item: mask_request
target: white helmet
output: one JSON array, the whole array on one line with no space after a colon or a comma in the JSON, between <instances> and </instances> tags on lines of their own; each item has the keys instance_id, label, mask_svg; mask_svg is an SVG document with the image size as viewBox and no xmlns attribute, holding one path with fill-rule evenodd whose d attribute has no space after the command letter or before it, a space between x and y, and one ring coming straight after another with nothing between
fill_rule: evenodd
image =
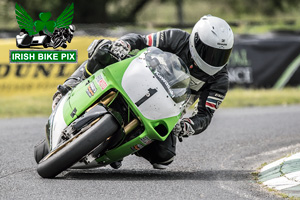
<instances>
[{"instance_id":1,"label":"white helmet","mask_svg":"<svg viewBox=\"0 0 300 200\"><path fill-rule=\"evenodd\" d=\"M202 17L195 25L190 36L189 43L190 51L193 59L199 68L206 73L210 75L213 75L222 69L228 62L230 56L234 41L234 36L232 31L230 27L227 22L220 18L209 15Z\"/></svg>"}]
</instances>

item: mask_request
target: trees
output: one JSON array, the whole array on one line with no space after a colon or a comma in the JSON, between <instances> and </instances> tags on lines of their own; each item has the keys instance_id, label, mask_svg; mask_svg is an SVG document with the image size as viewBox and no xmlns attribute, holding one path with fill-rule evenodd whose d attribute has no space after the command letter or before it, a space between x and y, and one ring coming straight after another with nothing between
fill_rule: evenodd
<instances>
[{"instance_id":1,"label":"trees","mask_svg":"<svg viewBox=\"0 0 300 200\"><path fill-rule=\"evenodd\" d=\"M1 0L1 7L4 8L10 5L9 7L13 7L16 2L22 6L33 17L38 18L38 14L41 12L51 12L54 19L61 13L68 4L73 2L75 6L74 20L77 23L82 23L86 24L91 23L135 23L138 15L152 2L156 2L158 4L167 2L175 7L176 13L173 17L177 19L177 23L182 25L192 12L196 13L200 11L203 13L203 8L197 6L201 2L211 5L216 5L216 10L220 9L220 7L225 8L224 15L228 14L238 17L242 15L253 15L258 14L262 16L274 16L279 13L287 13L300 7L300 0L222 0L147 0L91 0L87 1L77 0L53 0L49 1L41 0ZM185 5L189 5L187 4L196 5L195 10L191 11L184 10ZM204 10L209 13L216 11L214 10ZM6 18L8 14L1 14ZM155 7L152 12L156 12Z\"/></svg>"},{"instance_id":2,"label":"trees","mask_svg":"<svg viewBox=\"0 0 300 200\"><path fill-rule=\"evenodd\" d=\"M119 23L121 22L126 23L131 22L135 22L136 16L141 9L150 1L148 0L111 0L113 1L105 0L91 0L87 1L77 0L64 0L66 1L56 0L47 1L41 0L12 0L16 3L20 4L30 15L38 17L39 12L51 12L53 18L55 18L60 15L60 14L67 5L73 2L74 4L74 20L77 23Z\"/></svg>"},{"instance_id":3,"label":"trees","mask_svg":"<svg viewBox=\"0 0 300 200\"><path fill-rule=\"evenodd\" d=\"M222 1L218 0L212 0L216 2L217 1L224 4L225 4L232 9L232 11L238 15L245 14L259 14L257 13L267 16L274 16L279 12L283 13L285 12L289 12L289 10L294 8L300 5L300 1L298 0L263 0L265 1L259 0L250 0L252 1L246 0L226 0Z\"/></svg>"}]
</instances>

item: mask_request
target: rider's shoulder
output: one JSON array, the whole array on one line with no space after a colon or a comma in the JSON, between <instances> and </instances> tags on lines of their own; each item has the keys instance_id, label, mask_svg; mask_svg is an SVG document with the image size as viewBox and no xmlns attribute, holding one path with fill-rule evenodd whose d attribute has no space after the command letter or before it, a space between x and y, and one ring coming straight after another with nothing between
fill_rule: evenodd
<instances>
[{"instance_id":1,"label":"rider's shoulder","mask_svg":"<svg viewBox=\"0 0 300 200\"><path fill-rule=\"evenodd\" d=\"M172 29L167 29L161 32L165 32L175 34L189 35L190 34L185 31L181 29L177 28L170 28Z\"/></svg>"}]
</instances>

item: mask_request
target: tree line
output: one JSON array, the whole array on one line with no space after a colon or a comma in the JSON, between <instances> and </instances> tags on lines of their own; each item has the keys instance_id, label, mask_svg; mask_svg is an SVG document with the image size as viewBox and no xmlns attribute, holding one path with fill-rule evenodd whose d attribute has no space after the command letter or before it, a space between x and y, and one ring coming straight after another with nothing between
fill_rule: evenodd
<instances>
[{"instance_id":1,"label":"tree line","mask_svg":"<svg viewBox=\"0 0 300 200\"><path fill-rule=\"evenodd\" d=\"M179 24L184 23L184 12L183 8L184 4L192 4L198 0L91 0L87 1L77 0L53 0L49 1L41 0L2 0L2 6L4 7L10 3L18 3L32 16L38 16L39 13L47 11L51 12L53 16L59 16L60 14L67 5L73 2L75 6L74 22L86 24L93 23L135 23L138 15L150 2L155 1L160 3L164 3L168 2L173 4L176 8L176 17ZM264 16L273 16L279 13L287 13L292 9L299 8L300 4L300 0L225 0L199 0L205 2L210 2L221 5L227 8L227 10L237 16L244 14L255 14L259 13ZM196 10L189 12L198 12ZM155 8L153 8L153 12L155 12Z\"/></svg>"}]
</instances>

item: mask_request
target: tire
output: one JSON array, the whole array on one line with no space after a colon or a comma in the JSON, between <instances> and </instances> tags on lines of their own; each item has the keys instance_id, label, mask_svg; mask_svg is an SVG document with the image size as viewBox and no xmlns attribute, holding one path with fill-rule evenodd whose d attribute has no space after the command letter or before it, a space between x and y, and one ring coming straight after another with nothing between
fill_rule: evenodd
<instances>
[{"instance_id":1,"label":"tire","mask_svg":"<svg viewBox=\"0 0 300 200\"><path fill-rule=\"evenodd\" d=\"M60 38L55 38L53 44L53 48L55 49L61 46L63 42L64 41Z\"/></svg>"},{"instance_id":2,"label":"tire","mask_svg":"<svg viewBox=\"0 0 300 200\"><path fill-rule=\"evenodd\" d=\"M94 125L89 129L85 132L80 135L71 142L64 147L59 150L47 159L43 160L38 164L37 171L40 176L44 178L53 178L59 174L63 171L69 168L90 152L95 148L101 143L106 140L106 138L114 134L118 129L119 125L113 116L109 114L106 114Z\"/></svg>"},{"instance_id":3,"label":"tire","mask_svg":"<svg viewBox=\"0 0 300 200\"><path fill-rule=\"evenodd\" d=\"M37 165L40 161L41 160L49 153L49 150L48 145L46 139L43 140L38 144L35 146L34 147L34 156L37 163Z\"/></svg>"}]
</instances>

